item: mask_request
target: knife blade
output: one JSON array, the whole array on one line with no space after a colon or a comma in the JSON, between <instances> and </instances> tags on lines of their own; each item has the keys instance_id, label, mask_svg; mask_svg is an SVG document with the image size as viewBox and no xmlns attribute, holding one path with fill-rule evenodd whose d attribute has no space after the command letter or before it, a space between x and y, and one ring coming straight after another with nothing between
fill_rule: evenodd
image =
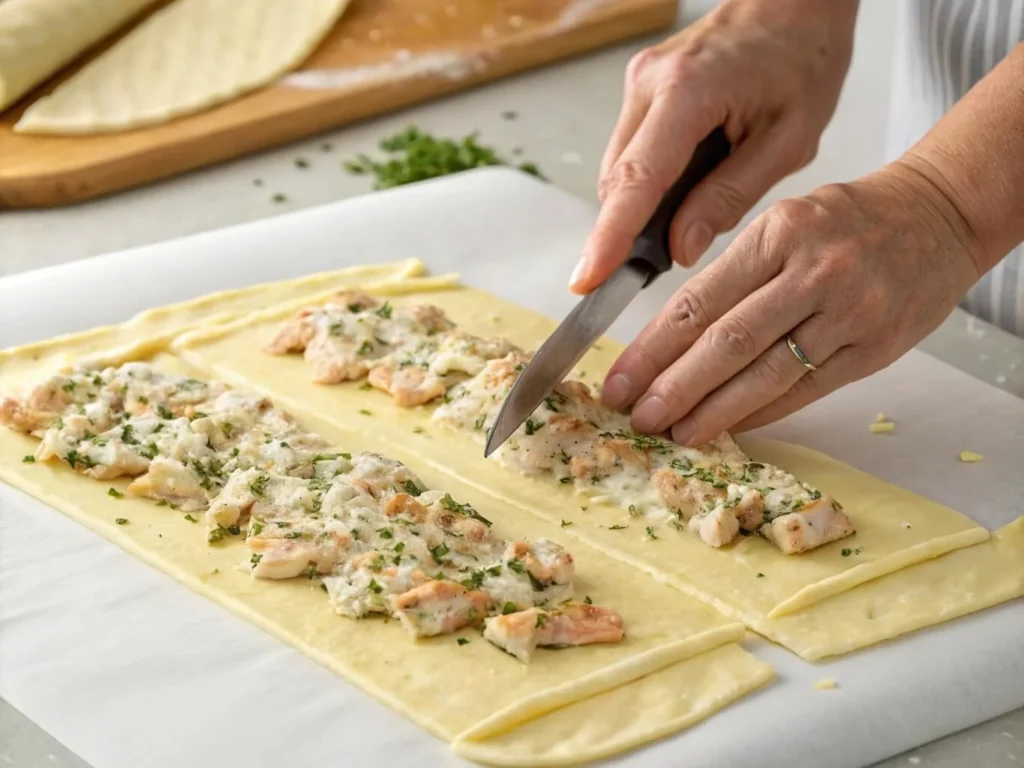
<instances>
[{"instance_id":1,"label":"knife blade","mask_svg":"<svg viewBox=\"0 0 1024 768\"><path fill-rule=\"evenodd\" d=\"M657 277L671 268L672 262L668 240L671 221L688 194L729 154L730 145L722 128L717 128L698 145L686 169L665 195L651 219L636 240L628 260L601 285L582 299L538 350L519 376L502 405L488 435L483 456L488 457L514 433L564 378L589 349L608 329L638 294Z\"/></svg>"}]
</instances>

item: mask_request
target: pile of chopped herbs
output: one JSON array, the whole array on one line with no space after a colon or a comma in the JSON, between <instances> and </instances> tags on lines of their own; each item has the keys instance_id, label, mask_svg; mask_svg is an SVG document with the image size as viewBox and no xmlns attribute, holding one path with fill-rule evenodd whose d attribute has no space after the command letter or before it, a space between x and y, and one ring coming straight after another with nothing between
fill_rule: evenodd
<instances>
[{"instance_id":1,"label":"pile of chopped herbs","mask_svg":"<svg viewBox=\"0 0 1024 768\"><path fill-rule=\"evenodd\" d=\"M353 174L375 176L374 189L380 190L487 166L509 166L513 165L498 155L494 148L479 144L475 132L459 140L436 137L414 126L410 126L403 131L382 140L379 145L381 150L389 156L381 162L364 155L359 155L356 160L343 163L345 170ZM543 178L536 164L523 162L513 166L524 172Z\"/></svg>"}]
</instances>

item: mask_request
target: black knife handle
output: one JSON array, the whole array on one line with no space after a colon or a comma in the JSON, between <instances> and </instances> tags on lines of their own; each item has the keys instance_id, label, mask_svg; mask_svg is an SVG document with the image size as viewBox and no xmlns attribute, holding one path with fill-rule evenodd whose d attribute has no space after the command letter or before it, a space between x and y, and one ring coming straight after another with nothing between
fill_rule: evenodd
<instances>
[{"instance_id":1,"label":"black knife handle","mask_svg":"<svg viewBox=\"0 0 1024 768\"><path fill-rule=\"evenodd\" d=\"M651 219L637 239L628 263L648 275L645 286L650 284L655 278L671 269L672 263L669 240L669 229L673 218L690 192L723 160L728 156L731 148L723 128L718 127L698 144L690 161L680 177L666 193Z\"/></svg>"}]
</instances>

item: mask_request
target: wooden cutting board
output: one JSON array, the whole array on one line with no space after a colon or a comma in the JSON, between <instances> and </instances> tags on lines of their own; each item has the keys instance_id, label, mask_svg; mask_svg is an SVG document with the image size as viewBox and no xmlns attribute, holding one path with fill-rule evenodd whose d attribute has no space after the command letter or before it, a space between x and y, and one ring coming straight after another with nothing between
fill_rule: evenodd
<instances>
[{"instance_id":1,"label":"wooden cutting board","mask_svg":"<svg viewBox=\"0 0 1024 768\"><path fill-rule=\"evenodd\" d=\"M674 22L678 0L354 0L342 19L299 71L269 87L207 111L150 128L107 135L58 137L15 134L12 127L26 106L70 74L75 67L53 79L0 117L0 207L46 207L81 201L250 153L471 86L668 26Z\"/></svg>"}]
</instances>

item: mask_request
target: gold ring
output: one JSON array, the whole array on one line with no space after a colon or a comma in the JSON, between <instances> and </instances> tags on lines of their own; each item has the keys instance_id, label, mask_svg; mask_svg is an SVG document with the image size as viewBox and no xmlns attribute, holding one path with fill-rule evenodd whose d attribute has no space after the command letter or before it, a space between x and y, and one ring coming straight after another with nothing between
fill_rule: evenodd
<instances>
[{"instance_id":1,"label":"gold ring","mask_svg":"<svg viewBox=\"0 0 1024 768\"><path fill-rule=\"evenodd\" d=\"M785 339L792 352L804 367L811 371L817 370L817 366L813 365L788 333Z\"/></svg>"}]
</instances>

